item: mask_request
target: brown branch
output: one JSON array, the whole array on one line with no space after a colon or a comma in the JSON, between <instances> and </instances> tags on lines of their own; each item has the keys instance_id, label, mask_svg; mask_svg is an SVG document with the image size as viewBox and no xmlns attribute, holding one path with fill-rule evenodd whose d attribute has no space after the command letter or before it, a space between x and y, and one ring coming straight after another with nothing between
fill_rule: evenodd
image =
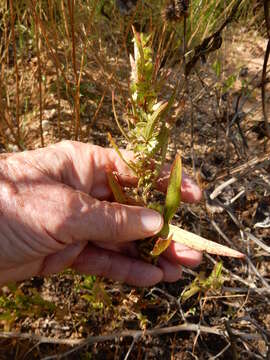
<instances>
[{"instance_id":1,"label":"brown branch","mask_svg":"<svg viewBox=\"0 0 270 360\"><path fill-rule=\"evenodd\" d=\"M18 61L17 60L16 40L15 35L15 18L13 6L13 0L10 0L10 6L11 26L12 40L13 46L14 64L15 68L16 80L16 119L17 131L17 135L20 142L20 116L19 112L20 100L19 81Z\"/></svg>"},{"instance_id":2,"label":"brown branch","mask_svg":"<svg viewBox=\"0 0 270 360\"><path fill-rule=\"evenodd\" d=\"M74 15L74 0L69 0L68 3L68 9L70 20L71 33L72 51L72 61L74 77L75 77L76 89L74 96L73 94L74 100L74 104L75 126L75 135L74 133L75 140L78 140L78 136L79 136L81 132L80 111L80 85L79 78L77 70L76 57L76 47L75 36Z\"/></svg>"},{"instance_id":3,"label":"brown branch","mask_svg":"<svg viewBox=\"0 0 270 360\"><path fill-rule=\"evenodd\" d=\"M36 46L37 53L38 69L38 73L39 93L39 122L40 132L41 146L44 147L44 140L42 122L43 108L42 89L42 81L41 66L40 47L40 42L39 29L37 17L37 13L35 13L35 26Z\"/></svg>"},{"instance_id":4,"label":"brown branch","mask_svg":"<svg viewBox=\"0 0 270 360\"><path fill-rule=\"evenodd\" d=\"M270 139L270 126L268 120L267 110L266 101L266 78L267 66L270 54L270 37L267 44L267 47L265 53L262 74L262 84L261 88L262 106L264 119L265 127L265 131L268 138Z\"/></svg>"},{"instance_id":5,"label":"brown branch","mask_svg":"<svg viewBox=\"0 0 270 360\"><path fill-rule=\"evenodd\" d=\"M262 106L263 113L265 126L265 131L266 135L270 140L270 126L268 120L267 108L266 103L266 84L267 66L270 54L270 23L269 4L269 0L264 0L264 11L266 26L267 33L268 37L268 41L265 53L262 74L262 81L261 79L262 84L261 88Z\"/></svg>"},{"instance_id":6,"label":"brown branch","mask_svg":"<svg viewBox=\"0 0 270 360\"><path fill-rule=\"evenodd\" d=\"M43 360L61 359L87 346L94 344L126 337L131 337L137 339L143 336L154 336L163 335L180 332L196 332L205 333L227 337L227 332L216 327L212 327L186 323L184 324L169 327L146 330L126 330L124 331L101 336L90 336L85 339L59 339L35 335L33 334L27 334L12 332L0 332L0 338L11 339L15 339L35 341L41 343L62 344L76 347L64 353L45 357ZM243 332L237 330L233 330L234 335L241 336L247 340L261 340L261 336L258 334L251 334Z\"/></svg>"},{"instance_id":7,"label":"brown branch","mask_svg":"<svg viewBox=\"0 0 270 360\"><path fill-rule=\"evenodd\" d=\"M237 177L241 177L245 176L248 172L254 171L255 168L258 168L264 166L270 162L269 154L263 154L265 155L257 156L257 155L248 161L243 164L236 167L231 170L230 170L229 174ZM228 171L226 170L218 176L216 180L221 180L228 176Z\"/></svg>"}]
</instances>

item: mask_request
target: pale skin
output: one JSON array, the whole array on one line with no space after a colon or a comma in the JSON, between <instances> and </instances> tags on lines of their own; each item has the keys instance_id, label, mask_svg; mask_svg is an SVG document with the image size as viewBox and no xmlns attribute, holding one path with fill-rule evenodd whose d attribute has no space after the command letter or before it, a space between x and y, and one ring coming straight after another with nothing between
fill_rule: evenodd
<instances>
[{"instance_id":1,"label":"pale skin","mask_svg":"<svg viewBox=\"0 0 270 360\"><path fill-rule=\"evenodd\" d=\"M201 253L180 244L172 244L160 258L157 266L149 264L139 258L133 241L151 236L159 232L163 224L162 217L155 211L135 206L123 205L111 202L112 195L107 183L106 171L116 171L122 184L126 186L135 186L136 179L114 150L77 142L65 141L43 149L15 154L4 154L0 156L0 285L13 281L23 280L35 276L43 276L59 272L67 268L71 268L81 273L97 275L137 286L151 286L161 281L174 282L181 278L181 265L196 267L201 262ZM182 183L182 201L195 202L200 200L201 194L200 189L191 179L184 175ZM165 191L167 178L169 173L167 168L162 171L162 177L158 184L159 189ZM132 153L124 152L125 157L132 158Z\"/></svg>"}]
</instances>

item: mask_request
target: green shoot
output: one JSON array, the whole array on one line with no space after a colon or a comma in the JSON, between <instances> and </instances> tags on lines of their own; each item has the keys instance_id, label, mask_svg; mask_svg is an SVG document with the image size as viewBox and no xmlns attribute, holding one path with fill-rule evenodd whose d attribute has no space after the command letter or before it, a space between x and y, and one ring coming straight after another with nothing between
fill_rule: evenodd
<instances>
[{"instance_id":1,"label":"green shoot","mask_svg":"<svg viewBox=\"0 0 270 360\"><path fill-rule=\"evenodd\" d=\"M224 280L222 276L222 262L218 262L220 263L217 263L209 276L210 277L205 278L205 274L201 272L195 279L184 291L181 297L181 299L183 303L198 293L206 293L211 290L214 291L220 289L223 284Z\"/></svg>"},{"instance_id":2,"label":"green shoot","mask_svg":"<svg viewBox=\"0 0 270 360\"><path fill-rule=\"evenodd\" d=\"M173 91L168 101L160 100L160 81L151 46L151 35L139 34L133 29L134 57L130 56L131 70L130 95L130 104L126 116L128 124L128 129L125 133L118 120L114 106L114 93L113 97L113 109L116 121L122 134L128 143L127 148L133 151L135 157L131 162L125 159L109 133L109 141L120 157L138 177L138 183L131 196L126 194L117 180L117 174L108 173L108 182L115 199L118 203L135 204L140 204L158 211L163 215L164 221L163 229L157 236L139 241L138 246L139 253L143 259L154 263L170 244L172 240L181 243L198 250L227 256L242 257L243 255L236 251L209 241L170 224L180 204L181 194L182 168L180 155L177 155L171 169L165 203L153 202L153 195L159 175L166 158L170 129L168 121L168 114L174 102L177 88Z\"/></svg>"}]
</instances>

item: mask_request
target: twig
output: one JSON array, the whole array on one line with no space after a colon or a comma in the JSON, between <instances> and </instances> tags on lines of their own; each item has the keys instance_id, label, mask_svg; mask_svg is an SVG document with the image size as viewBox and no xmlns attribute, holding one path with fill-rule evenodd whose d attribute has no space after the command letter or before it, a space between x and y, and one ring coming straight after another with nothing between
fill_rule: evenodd
<instances>
[{"instance_id":1,"label":"twig","mask_svg":"<svg viewBox=\"0 0 270 360\"><path fill-rule=\"evenodd\" d=\"M245 231L244 227L243 226L238 220L232 212L230 208L227 206L226 206L219 201L215 200L216 201L217 201L219 205L223 207L227 212L233 221L246 236L252 240L259 246L263 248L265 250L269 252L270 248L261 241L258 239L253 235ZM262 276L249 258L247 255L245 258L249 265L252 269L253 271L259 278L265 287L270 290L270 286ZM266 249L269 248L268 250Z\"/></svg>"},{"instance_id":2,"label":"twig","mask_svg":"<svg viewBox=\"0 0 270 360\"><path fill-rule=\"evenodd\" d=\"M261 295L269 295L270 293L267 289L263 288L255 288L257 289L252 288L248 288L232 287L225 287L225 286L221 289L225 292L231 292L239 294L244 293L244 294L249 292L252 293L257 293Z\"/></svg>"},{"instance_id":3,"label":"twig","mask_svg":"<svg viewBox=\"0 0 270 360\"><path fill-rule=\"evenodd\" d=\"M270 140L270 127L268 122L268 118L266 102L266 74L267 66L270 54L270 38L269 38L266 49L264 59L263 69L262 72L262 82L261 91L262 103L263 115L264 115L265 131L267 136Z\"/></svg>"},{"instance_id":4,"label":"twig","mask_svg":"<svg viewBox=\"0 0 270 360\"><path fill-rule=\"evenodd\" d=\"M13 0L10 0L9 4L10 4L11 27L12 38L14 58L14 62L16 78L16 116L17 134L19 141L21 140L20 135L20 113L19 108L20 104L19 77L18 63L16 46L15 29L15 22L14 7Z\"/></svg>"},{"instance_id":5,"label":"twig","mask_svg":"<svg viewBox=\"0 0 270 360\"><path fill-rule=\"evenodd\" d=\"M99 102L98 106L92 119L89 123L88 125L87 132L88 137L89 139L90 131L91 127L93 127L96 121L98 115L102 106L105 96L105 95L107 91L106 87L103 92L102 96Z\"/></svg>"},{"instance_id":6,"label":"twig","mask_svg":"<svg viewBox=\"0 0 270 360\"><path fill-rule=\"evenodd\" d=\"M216 188L215 189L210 195L211 196L209 196L211 200L214 200L217 196L221 194L224 189L228 186L234 183L238 180L236 177L234 177L226 181L221 184Z\"/></svg>"},{"instance_id":7,"label":"twig","mask_svg":"<svg viewBox=\"0 0 270 360\"><path fill-rule=\"evenodd\" d=\"M260 240L252 234L246 230L239 220L236 217L229 206L225 205L220 201L217 199L213 200L226 211L232 220L239 229L243 231L244 234L254 242L261 248L267 252L270 253L270 246L269 246L265 244Z\"/></svg>"},{"instance_id":8,"label":"twig","mask_svg":"<svg viewBox=\"0 0 270 360\"><path fill-rule=\"evenodd\" d=\"M233 214L231 210L227 208L224 209L227 211L231 218L238 227L242 230L245 235L246 236L251 239L254 243L267 252L270 253L270 246L269 246L264 243L259 239L256 237L251 233L247 231L246 230Z\"/></svg>"},{"instance_id":9,"label":"twig","mask_svg":"<svg viewBox=\"0 0 270 360\"><path fill-rule=\"evenodd\" d=\"M112 104L114 117L118 127L121 133L126 140L129 141L129 140L119 121L116 113L115 104L115 100L114 100L115 98L114 91L112 91Z\"/></svg>"},{"instance_id":10,"label":"twig","mask_svg":"<svg viewBox=\"0 0 270 360\"><path fill-rule=\"evenodd\" d=\"M190 104L191 110L191 123L190 130L191 142L190 144L192 161L193 173L195 177L196 173L196 169L195 166L196 166L194 146L194 120L193 101L190 92L188 80L188 74L185 70L184 77L185 75L185 84L186 92L188 96ZM183 65L186 70L186 58L187 46L186 42L187 30L187 20L185 15L184 18L184 24L183 45Z\"/></svg>"},{"instance_id":11,"label":"twig","mask_svg":"<svg viewBox=\"0 0 270 360\"><path fill-rule=\"evenodd\" d=\"M36 46L37 53L38 67L38 73L39 93L39 122L40 134L41 146L44 147L44 143L43 128L42 123L43 111L43 107L42 88L42 81L41 66L40 47L39 24L37 18L37 13L35 13L35 26Z\"/></svg>"},{"instance_id":12,"label":"twig","mask_svg":"<svg viewBox=\"0 0 270 360\"><path fill-rule=\"evenodd\" d=\"M268 116L266 106L266 78L267 66L270 54L270 26L269 5L269 0L264 0L264 10L266 26L267 29L268 41L265 53L262 74L262 84L261 88L262 104L264 119L265 127L265 131L268 138L270 139L270 128L268 120Z\"/></svg>"},{"instance_id":13,"label":"twig","mask_svg":"<svg viewBox=\"0 0 270 360\"><path fill-rule=\"evenodd\" d=\"M186 323L180 325L162 328L157 328L149 330L126 330L122 332L113 333L108 335L98 336L90 336L84 340L78 339L59 339L35 335L33 334L28 334L12 332L0 332L0 338L11 339L15 339L35 341L41 343L62 344L76 347L62 354L54 355L43 358L43 360L61 359L82 348L94 344L126 337L138 338L144 336L156 336L179 332L198 332L212 334L227 337L227 332L216 327L211 327L195 324ZM247 340L260 340L261 336L257 334L251 334L235 330L232 332L237 336L241 336Z\"/></svg>"},{"instance_id":14,"label":"twig","mask_svg":"<svg viewBox=\"0 0 270 360\"><path fill-rule=\"evenodd\" d=\"M157 287L155 287L151 289L149 293L150 294L152 295L155 292L157 292L163 295L173 302L177 305L178 309L183 321L186 322L185 314L184 313L181 306L181 298L178 299L172 295L165 291ZM147 293L146 297L148 295Z\"/></svg>"},{"instance_id":15,"label":"twig","mask_svg":"<svg viewBox=\"0 0 270 360\"><path fill-rule=\"evenodd\" d=\"M243 195L245 194L246 190L242 189L244 190L242 190L232 198L230 199L229 204L231 205Z\"/></svg>"},{"instance_id":16,"label":"twig","mask_svg":"<svg viewBox=\"0 0 270 360\"><path fill-rule=\"evenodd\" d=\"M226 351L231 345L231 344L229 341L228 343L219 353L214 356L210 357L209 360L214 360L220 358L221 355L225 352L226 352Z\"/></svg>"},{"instance_id":17,"label":"twig","mask_svg":"<svg viewBox=\"0 0 270 360\"><path fill-rule=\"evenodd\" d=\"M128 358L137 341L139 340L140 336L135 336L134 335L133 340L129 348L128 352L127 352L125 357L124 360L128 360Z\"/></svg>"},{"instance_id":18,"label":"twig","mask_svg":"<svg viewBox=\"0 0 270 360\"><path fill-rule=\"evenodd\" d=\"M72 346L80 344L83 341L80 339L59 339L51 337L39 336L34 334L15 332L0 332L0 338L9 339L29 340L33 342L52 344L67 345Z\"/></svg>"},{"instance_id":19,"label":"twig","mask_svg":"<svg viewBox=\"0 0 270 360\"><path fill-rule=\"evenodd\" d=\"M164 328L161 328L143 331L141 330L128 330L121 333L117 333L105 336L90 337L82 341L76 348L66 352L60 355L55 355L46 357L41 360L47 360L60 359L65 357L77 351L86 346L93 345L91 344L112 340L123 337L140 337L145 335L150 336L154 336L167 334L184 331L193 332L198 332L212 334L227 337L227 333L223 331L213 327L204 326L195 324L185 324L181 325ZM257 334L250 334L234 330L234 334L238 336L242 336L248 340L260 340L261 336Z\"/></svg>"},{"instance_id":20,"label":"twig","mask_svg":"<svg viewBox=\"0 0 270 360\"><path fill-rule=\"evenodd\" d=\"M81 132L80 113L80 89L79 91L80 84L77 70L76 57L76 47L75 36L74 15L74 0L68 0L68 10L70 21L71 32L72 52L72 59L73 71L76 85L76 89L75 94L72 94L74 99L74 104L75 126L75 132L74 137L76 141Z\"/></svg>"},{"instance_id":21,"label":"twig","mask_svg":"<svg viewBox=\"0 0 270 360\"><path fill-rule=\"evenodd\" d=\"M232 351L232 360L237 360L238 358L235 344L236 342L236 337L233 332L230 326L230 325L229 321L225 321L225 327L227 331L230 340Z\"/></svg>"},{"instance_id":22,"label":"twig","mask_svg":"<svg viewBox=\"0 0 270 360\"><path fill-rule=\"evenodd\" d=\"M265 154L261 156L256 156L243 164L234 168L235 169L230 170L230 176L234 175L236 177L243 177L246 173L247 172L253 171L255 167L261 167L270 162L269 154ZM220 180L225 178L228 174L227 170L226 172L221 173L217 178L217 180Z\"/></svg>"}]
</instances>

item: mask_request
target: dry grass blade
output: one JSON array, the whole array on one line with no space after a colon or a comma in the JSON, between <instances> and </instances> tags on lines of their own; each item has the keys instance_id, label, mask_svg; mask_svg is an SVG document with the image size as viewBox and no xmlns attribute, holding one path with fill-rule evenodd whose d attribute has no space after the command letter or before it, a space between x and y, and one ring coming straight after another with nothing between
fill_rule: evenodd
<instances>
[{"instance_id":1,"label":"dry grass blade","mask_svg":"<svg viewBox=\"0 0 270 360\"><path fill-rule=\"evenodd\" d=\"M193 249L200 251L222 256L226 256L238 258L244 258L245 255L238 251L230 248L226 246L208 240L200 236L185 230L173 225L169 225L170 231L169 236L173 235L172 236L173 241L183 244Z\"/></svg>"}]
</instances>

